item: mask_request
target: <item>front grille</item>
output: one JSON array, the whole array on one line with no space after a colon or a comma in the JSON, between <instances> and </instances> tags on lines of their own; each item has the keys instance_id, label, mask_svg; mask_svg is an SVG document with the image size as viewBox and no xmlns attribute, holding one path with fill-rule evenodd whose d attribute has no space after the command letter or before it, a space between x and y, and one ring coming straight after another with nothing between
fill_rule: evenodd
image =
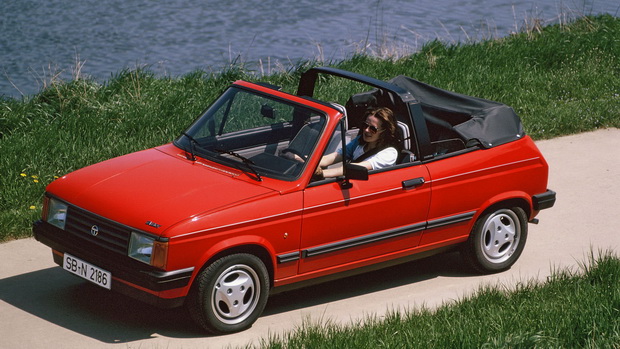
<instances>
[{"instance_id":1,"label":"front grille","mask_svg":"<svg viewBox=\"0 0 620 349\"><path fill-rule=\"evenodd\" d=\"M67 219L65 229L68 233L78 238L95 244L103 248L123 255L127 255L129 240L132 229L131 228L74 206L69 206L67 214ZM93 230L97 230L97 234L92 234Z\"/></svg>"}]
</instances>

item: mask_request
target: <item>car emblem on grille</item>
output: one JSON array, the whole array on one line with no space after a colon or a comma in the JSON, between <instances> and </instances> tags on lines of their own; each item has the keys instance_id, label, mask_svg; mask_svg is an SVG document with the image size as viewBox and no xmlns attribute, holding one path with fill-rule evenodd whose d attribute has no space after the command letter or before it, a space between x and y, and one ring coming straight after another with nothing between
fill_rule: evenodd
<instances>
[{"instance_id":1,"label":"car emblem on grille","mask_svg":"<svg viewBox=\"0 0 620 349\"><path fill-rule=\"evenodd\" d=\"M97 236L99 233L99 227L97 225L93 225L91 228L90 232L92 236Z\"/></svg>"}]
</instances>

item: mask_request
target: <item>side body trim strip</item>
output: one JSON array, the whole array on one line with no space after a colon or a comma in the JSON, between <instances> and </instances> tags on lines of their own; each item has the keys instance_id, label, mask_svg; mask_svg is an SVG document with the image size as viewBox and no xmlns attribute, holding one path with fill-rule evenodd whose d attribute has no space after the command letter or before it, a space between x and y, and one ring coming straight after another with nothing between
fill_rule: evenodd
<instances>
[{"instance_id":1,"label":"side body trim strip","mask_svg":"<svg viewBox=\"0 0 620 349\"><path fill-rule=\"evenodd\" d=\"M430 221L427 222L427 229L431 229L467 221L473 218L476 212L477 211L469 212L457 215L447 217Z\"/></svg>"},{"instance_id":2,"label":"side body trim strip","mask_svg":"<svg viewBox=\"0 0 620 349\"><path fill-rule=\"evenodd\" d=\"M290 252L292 253L288 253L276 256L277 260L277 263L280 264L289 262L296 261L300 259L299 252Z\"/></svg>"},{"instance_id":3,"label":"side body trim strip","mask_svg":"<svg viewBox=\"0 0 620 349\"><path fill-rule=\"evenodd\" d=\"M423 231L423 230L436 228L468 221L474 217L476 211L473 211L439 219L415 224L403 227L365 236L337 242L318 246L306 249L302 251L301 258L305 258L312 257L345 249L359 246L389 239L396 237ZM293 256L293 253L278 256L278 262L281 263L280 260L291 261L299 259L298 255Z\"/></svg>"},{"instance_id":4,"label":"side body trim strip","mask_svg":"<svg viewBox=\"0 0 620 349\"><path fill-rule=\"evenodd\" d=\"M426 223L420 223L399 228L352 239L310 248L302 251L302 257L304 258L311 257L340 250L380 241L388 239L421 231L425 229Z\"/></svg>"}]
</instances>

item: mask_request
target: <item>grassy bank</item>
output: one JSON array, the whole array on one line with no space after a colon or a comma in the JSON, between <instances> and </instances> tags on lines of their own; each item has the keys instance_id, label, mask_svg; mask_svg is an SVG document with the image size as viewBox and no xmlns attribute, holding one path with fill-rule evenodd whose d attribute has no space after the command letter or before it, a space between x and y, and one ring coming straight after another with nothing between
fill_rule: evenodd
<instances>
[{"instance_id":1,"label":"grassy bank","mask_svg":"<svg viewBox=\"0 0 620 349\"><path fill-rule=\"evenodd\" d=\"M411 311L407 313L390 313L383 320L369 319L362 324L347 326L326 323L318 325L305 325L281 337L272 337L261 344L261 348L533 348L619 348L620 341L620 258L611 254L601 254L582 266L582 270L576 271L565 270L554 273L546 283L530 282L518 285L513 289L508 290L497 287L486 287L467 299L443 306L435 310L424 309Z\"/></svg>"},{"instance_id":2,"label":"grassy bank","mask_svg":"<svg viewBox=\"0 0 620 349\"><path fill-rule=\"evenodd\" d=\"M217 75L199 71L179 78L156 77L147 70L122 71L104 84L82 78L67 82L54 82L38 95L23 100L5 99L0 102L0 241L29 236L31 222L39 217L44 187L56 177L84 166L113 157L171 141L232 81L237 79L260 80L283 86L284 91L295 92L299 75L315 62L310 62L270 76L258 77L240 67L233 67ZM384 60L359 55L331 65L382 79L389 79L401 73L440 87L471 95L500 101L512 106L522 118L528 133L536 139L552 137L604 127L620 127L620 19L609 16L581 18L573 23L546 27L539 31L531 31L498 40L461 45L447 45L437 41L426 44L417 54L395 60Z\"/></svg>"}]
</instances>

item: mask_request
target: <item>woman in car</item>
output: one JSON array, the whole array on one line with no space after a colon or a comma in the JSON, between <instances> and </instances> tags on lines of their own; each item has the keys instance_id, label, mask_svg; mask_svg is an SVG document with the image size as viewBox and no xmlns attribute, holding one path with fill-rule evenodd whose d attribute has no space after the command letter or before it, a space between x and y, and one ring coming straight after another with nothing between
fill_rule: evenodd
<instances>
[{"instance_id":1,"label":"woman in car","mask_svg":"<svg viewBox=\"0 0 620 349\"><path fill-rule=\"evenodd\" d=\"M360 135L346 145L346 158L351 160L352 163L366 167L369 171L394 165L397 161L398 153L397 147L398 143L397 128L395 118L392 111L389 108L381 107L367 111L365 115L365 120L360 129ZM315 178L319 179L323 178L343 176L343 166L339 166L332 168L326 167L338 162L342 162L343 156L342 149L333 153L323 156L320 163L315 172Z\"/></svg>"}]
</instances>

